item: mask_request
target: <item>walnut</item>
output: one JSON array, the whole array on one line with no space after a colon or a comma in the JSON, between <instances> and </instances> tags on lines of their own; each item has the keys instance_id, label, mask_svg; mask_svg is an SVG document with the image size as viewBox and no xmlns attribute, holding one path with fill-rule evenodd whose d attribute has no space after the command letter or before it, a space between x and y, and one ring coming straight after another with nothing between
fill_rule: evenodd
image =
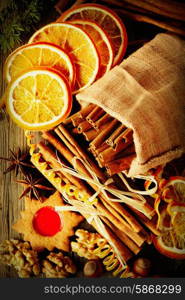
<instances>
[{"instance_id":1,"label":"walnut","mask_svg":"<svg viewBox=\"0 0 185 300\"><path fill-rule=\"evenodd\" d=\"M82 229L78 229L75 233L75 234L77 237L76 242L71 242L71 247L73 252L75 252L81 257L83 257L87 259L98 259L98 256L94 255L93 252L101 243L105 241L98 233L92 233Z\"/></svg>"},{"instance_id":2,"label":"walnut","mask_svg":"<svg viewBox=\"0 0 185 300\"><path fill-rule=\"evenodd\" d=\"M39 264L38 255L36 251L32 250L31 245L27 242L23 242L18 240L12 239L10 240L6 240L2 243L0 245L0 262L14 267L17 270L19 277L25 278L33 276L38 276L40 273L40 268Z\"/></svg>"},{"instance_id":3,"label":"walnut","mask_svg":"<svg viewBox=\"0 0 185 300\"><path fill-rule=\"evenodd\" d=\"M71 274L75 274L76 272L76 267L70 257L64 255L62 252L56 253L51 252L42 263L42 272L45 276L47 278L63 278L67 277Z\"/></svg>"}]
</instances>

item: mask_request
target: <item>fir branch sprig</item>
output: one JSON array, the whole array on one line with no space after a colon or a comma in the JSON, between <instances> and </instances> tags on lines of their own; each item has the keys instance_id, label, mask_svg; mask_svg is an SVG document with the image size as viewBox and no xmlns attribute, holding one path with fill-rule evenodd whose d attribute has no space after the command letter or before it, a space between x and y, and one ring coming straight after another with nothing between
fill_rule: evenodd
<instances>
[{"instance_id":1,"label":"fir branch sprig","mask_svg":"<svg viewBox=\"0 0 185 300\"><path fill-rule=\"evenodd\" d=\"M0 13L0 51L5 55L16 47L20 45L26 35L30 33L30 32L34 27L34 25L40 21L41 15L42 5L42 1L36 0L9 0L7 5Z\"/></svg>"}]
</instances>

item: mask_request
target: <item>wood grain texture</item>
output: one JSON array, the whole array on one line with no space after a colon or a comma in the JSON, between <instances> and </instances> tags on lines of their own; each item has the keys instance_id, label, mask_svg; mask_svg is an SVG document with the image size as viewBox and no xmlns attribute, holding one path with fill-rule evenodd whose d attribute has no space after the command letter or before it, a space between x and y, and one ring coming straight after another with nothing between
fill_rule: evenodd
<instances>
[{"instance_id":1,"label":"wood grain texture","mask_svg":"<svg viewBox=\"0 0 185 300\"><path fill-rule=\"evenodd\" d=\"M12 225L20 218L20 212L24 206L24 201L18 199L20 194L22 193L23 188L15 182L15 176L12 172L3 176L3 171L8 167L8 163L0 160L0 242L6 239L21 237L12 229ZM22 149L26 147L26 142L23 130L20 129L10 121L6 113L0 110L0 156L7 157L9 156L9 149L15 149L19 147ZM127 56L141 46L143 42L152 39L158 32L162 32L160 28L146 23L135 22L132 18L124 16L124 23L125 22L129 38L129 42L131 46L127 48ZM147 244L147 246L142 253L144 257L148 257L153 261L158 262L155 266L155 273L158 274L168 273L172 277L184 277L185 271L185 262L177 261L166 258L155 251L156 250ZM17 277L16 272L11 268L0 265L0 278L5 277ZM0 97L3 91L2 74L2 70L4 58L0 55ZM62 3L62 5L58 11L64 11L71 2L75 3L75 1L69 1L63 0L58 2ZM51 11L49 16L44 16L43 24L45 24L53 21L52 13ZM108 5L108 1L90 1L92 2L96 2L107 5L107 7L118 9L121 6ZM8 0L0 1L0 10L2 9L3 5ZM80 2L91 2L89 1L80 1L76 0L76 4ZM122 3L122 1L115 1L118 3ZM121 12L119 17L122 17Z\"/></svg>"},{"instance_id":2,"label":"wood grain texture","mask_svg":"<svg viewBox=\"0 0 185 300\"><path fill-rule=\"evenodd\" d=\"M4 175L3 172L8 166L8 163L4 161L0 161L0 218L1 222L0 227L0 242L6 239L20 237L12 228L12 226L20 216L20 211L23 207L23 200L18 200L20 194L22 190L22 186L18 185L16 182L16 178L13 172ZM9 149L16 149L17 147L21 147L21 149L26 147L26 143L23 130L20 129L10 121L8 116L3 109L0 112L0 156L5 157L9 157ZM0 277L15 277L16 275L15 271L11 268L0 265ZM3 90L2 69L4 59L1 55L0 62L1 71L0 78L0 85L1 89L0 93L2 96Z\"/></svg>"}]
</instances>

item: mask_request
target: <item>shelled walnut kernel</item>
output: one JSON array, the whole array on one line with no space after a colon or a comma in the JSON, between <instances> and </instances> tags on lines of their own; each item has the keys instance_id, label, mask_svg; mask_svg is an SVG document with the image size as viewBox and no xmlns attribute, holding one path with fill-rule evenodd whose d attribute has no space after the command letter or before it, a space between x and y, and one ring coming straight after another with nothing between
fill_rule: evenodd
<instances>
[{"instance_id":1,"label":"shelled walnut kernel","mask_svg":"<svg viewBox=\"0 0 185 300\"><path fill-rule=\"evenodd\" d=\"M48 278L64 278L70 276L70 274L75 274L77 270L76 271L76 267L70 257L66 256L64 256L62 252L56 253L51 252L42 263L42 273Z\"/></svg>"},{"instance_id":2,"label":"shelled walnut kernel","mask_svg":"<svg viewBox=\"0 0 185 300\"><path fill-rule=\"evenodd\" d=\"M26 278L34 276L38 276L40 273L40 268L39 263L38 256L36 251L32 250L31 245L27 242L23 242L18 240L12 239L10 240L6 240L0 244L0 263L6 264L10 266L12 266L17 270L19 277L24 278Z\"/></svg>"}]
</instances>

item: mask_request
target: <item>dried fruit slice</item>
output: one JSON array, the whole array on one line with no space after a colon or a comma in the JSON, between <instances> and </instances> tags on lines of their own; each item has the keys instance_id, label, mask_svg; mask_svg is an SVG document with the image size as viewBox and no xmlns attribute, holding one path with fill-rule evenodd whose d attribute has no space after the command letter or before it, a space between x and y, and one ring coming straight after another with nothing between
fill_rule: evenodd
<instances>
[{"instance_id":1,"label":"dried fruit slice","mask_svg":"<svg viewBox=\"0 0 185 300\"><path fill-rule=\"evenodd\" d=\"M76 19L81 19L86 20L93 21L100 25L102 29L104 29L108 34L112 43L115 55L113 65L118 64L122 59L126 51L127 45L127 34L126 29L122 21L115 12L108 8L104 6L96 4L85 4L83 5L76 6L64 12L61 16L57 21L58 22L70 21Z\"/></svg>"},{"instance_id":2,"label":"dried fruit slice","mask_svg":"<svg viewBox=\"0 0 185 300\"><path fill-rule=\"evenodd\" d=\"M75 70L74 65L68 54L58 46L48 43L43 43L39 43L27 44L20 47L10 54L7 59L4 66L4 73L5 79L8 83L15 78L25 71L30 70L30 68L42 66L51 67L63 73L67 79L71 82L72 86L74 84L75 76Z\"/></svg>"},{"instance_id":3,"label":"dried fruit slice","mask_svg":"<svg viewBox=\"0 0 185 300\"><path fill-rule=\"evenodd\" d=\"M185 259L185 204L179 205L172 203L170 203L167 208L161 213L160 224L161 235L159 236L153 236L153 241L154 245L159 252L168 257L178 259Z\"/></svg>"},{"instance_id":4,"label":"dried fruit slice","mask_svg":"<svg viewBox=\"0 0 185 300\"><path fill-rule=\"evenodd\" d=\"M37 130L44 130L52 128L60 123L64 119L65 119L71 110L72 102L72 98L69 84L66 78L59 72L50 68L41 68L34 69L21 75L11 83L9 87L8 87L6 103L7 110L10 116L15 123L24 129Z\"/></svg>"},{"instance_id":5,"label":"dried fruit slice","mask_svg":"<svg viewBox=\"0 0 185 300\"><path fill-rule=\"evenodd\" d=\"M175 177L170 177L170 178L166 183L163 188L163 191L162 196L165 201L168 202L174 201L180 203L185 203L185 177L177 176L173 176Z\"/></svg>"},{"instance_id":6,"label":"dried fruit slice","mask_svg":"<svg viewBox=\"0 0 185 300\"><path fill-rule=\"evenodd\" d=\"M106 72L110 70L111 67L113 62L113 49L109 38L105 31L97 24L95 22L84 20L72 20L70 23L77 25L89 34L92 40L96 46L96 48L100 57L100 67L99 71L98 76L99 77L103 76Z\"/></svg>"},{"instance_id":7,"label":"dried fruit slice","mask_svg":"<svg viewBox=\"0 0 185 300\"><path fill-rule=\"evenodd\" d=\"M65 50L72 58L75 65L76 73L76 78L75 85L73 93L76 93L80 91L93 83L94 79L95 80L99 70L99 57L95 46L88 34L76 25L65 23L53 23L43 27L39 30L30 38L29 43L42 41L45 42L50 42L59 46Z\"/></svg>"}]
</instances>

